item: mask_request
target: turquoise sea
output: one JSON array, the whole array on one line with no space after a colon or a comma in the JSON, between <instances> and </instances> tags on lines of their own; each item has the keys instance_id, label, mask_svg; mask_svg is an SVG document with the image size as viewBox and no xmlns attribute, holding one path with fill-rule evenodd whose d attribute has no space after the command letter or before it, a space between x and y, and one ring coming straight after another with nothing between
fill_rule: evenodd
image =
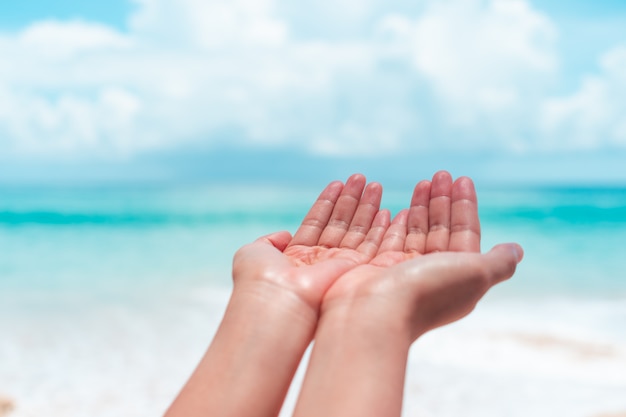
<instances>
[{"instance_id":1,"label":"turquoise sea","mask_svg":"<svg viewBox=\"0 0 626 417\"><path fill-rule=\"evenodd\" d=\"M263 234L282 229L293 231L318 193L314 187L208 185L204 186L67 188L8 187L0 188L0 293L11 292L16 297L33 293L55 294L69 292L111 293L210 284L229 285L230 260L236 248ZM568 188L479 189L480 211L483 230L483 250L501 241L517 241L525 247L526 258L516 279L507 284L509 293L544 295L559 293L600 296L626 294L626 275L623 267L622 248L626 238L626 188ZM392 189L385 192L383 205L395 212L407 204L411 190Z\"/></svg>"},{"instance_id":2,"label":"turquoise sea","mask_svg":"<svg viewBox=\"0 0 626 417\"><path fill-rule=\"evenodd\" d=\"M231 259L238 247L264 234L283 229L294 231L324 184L297 186L283 185L197 184L168 186L41 187L0 187L0 397L8 397L15 403L14 417L39 416L159 416L184 382L211 339L229 296ZM500 242L517 241L525 248L525 258L513 279L496 287L469 318L419 339L413 348L407 372L405 415L435 416L546 416L592 417L626 410L626 278L623 246L626 241L626 187L537 187L491 188L477 184L483 233L483 251ZM408 204L412 188L386 187L382 205L396 212ZM286 408L294 401L291 392Z\"/></svg>"}]
</instances>

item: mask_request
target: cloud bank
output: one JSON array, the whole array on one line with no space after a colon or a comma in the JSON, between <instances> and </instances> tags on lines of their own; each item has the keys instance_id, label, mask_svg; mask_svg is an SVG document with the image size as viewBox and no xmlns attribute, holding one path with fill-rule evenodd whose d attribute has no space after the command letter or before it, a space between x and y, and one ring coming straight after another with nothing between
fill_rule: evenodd
<instances>
[{"instance_id":1,"label":"cloud bank","mask_svg":"<svg viewBox=\"0 0 626 417\"><path fill-rule=\"evenodd\" d=\"M116 159L152 152L193 147L261 147L269 149L298 149L307 153L330 155L390 155L409 151L488 150L531 152L626 148L626 45L617 45L599 57L597 74L582 74L576 90L562 92L558 80L565 70L559 51L559 30L555 23L524 0L457 0L413 2L372 0L304 1L297 6L284 0L136 0L138 8L128 19L127 31L88 21L38 21L17 32L0 34L0 151L4 158L97 156Z\"/></svg>"}]
</instances>

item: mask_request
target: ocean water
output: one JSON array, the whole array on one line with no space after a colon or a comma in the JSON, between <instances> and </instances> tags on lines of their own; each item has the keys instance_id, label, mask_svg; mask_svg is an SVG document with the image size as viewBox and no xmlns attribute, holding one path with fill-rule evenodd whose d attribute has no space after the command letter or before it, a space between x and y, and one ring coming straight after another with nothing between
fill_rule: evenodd
<instances>
[{"instance_id":1,"label":"ocean water","mask_svg":"<svg viewBox=\"0 0 626 417\"><path fill-rule=\"evenodd\" d=\"M14 416L80 416L159 415L171 401L211 339L229 296L231 258L237 248L264 234L283 229L294 231L321 187L307 186L209 184L159 187L0 187L0 394L15 403ZM421 338L414 346L407 374L406 415L434 416L475 415L593 416L626 410L626 280L623 243L626 239L626 188L482 188L478 186L484 250L499 242L517 241L525 248L525 258L513 279L495 288L469 318ZM395 213L409 202L411 189L389 189L382 203ZM287 400L286 411L293 404L301 371Z\"/></svg>"},{"instance_id":2,"label":"ocean water","mask_svg":"<svg viewBox=\"0 0 626 417\"><path fill-rule=\"evenodd\" d=\"M317 193L317 189L273 186L211 186L155 188L0 188L0 289L20 292L113 291L214 283L228 286L230 259L237 248L263 234L282 229L294 231ZM621 253L622 242L626 241L626 188L529 188L508 190L483 189L479 196L483 235L483 249L502 241L517 241L525 247L527 258L520 271L521 277L508 285L512 292L543 294L624 295L626 290ZM392 190L386 193L383 204L395 212L407 204L411 190Z\"/></svg>"}]
</instances>

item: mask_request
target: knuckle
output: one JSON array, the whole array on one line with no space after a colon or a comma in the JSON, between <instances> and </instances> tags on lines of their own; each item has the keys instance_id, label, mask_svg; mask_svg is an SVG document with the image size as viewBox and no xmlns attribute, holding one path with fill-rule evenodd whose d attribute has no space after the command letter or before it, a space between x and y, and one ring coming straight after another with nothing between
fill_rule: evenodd
<instances>
[{"instance_id":1,"label":"knuckle","mask_svg":"<svg viewBox=\"0 0 626 417\"><path fill-rule=\"evenodd\" d=\"M348 222L342 219L331 219L328 223L328 227L336 228L338 229L347 230L349 226Z\"/></svg>"}]
</instances>

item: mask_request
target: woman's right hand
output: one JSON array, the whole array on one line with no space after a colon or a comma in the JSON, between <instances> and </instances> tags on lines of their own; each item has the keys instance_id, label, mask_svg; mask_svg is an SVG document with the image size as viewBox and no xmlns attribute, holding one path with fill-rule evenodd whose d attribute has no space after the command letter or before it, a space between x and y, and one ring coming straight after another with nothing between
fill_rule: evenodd
<instances>
[{"instance_id":1,"label":"woman's right hand","mask_svg":"<svg viewBox=\"0 0 626 417\"><path fill-rule=\"evenodd\" d=\"M492 286L512 276L523 255L521 247L516 244L501 244L484 254L480 254L480 229L475 188L470 178L462 177L453 182L449 173L442 171L435 174L432 181L421 181L415 188L409 209L401 211L393 220L384 237L377 254L368 264L355 267L341 276L326 293L322 307L322 315L332 315L339 309L340 315L363 316L374 321L386 321L385 325L402 325L411 342L427 331L460 319L469 313Z\"/></svg>"}]
</instances>

